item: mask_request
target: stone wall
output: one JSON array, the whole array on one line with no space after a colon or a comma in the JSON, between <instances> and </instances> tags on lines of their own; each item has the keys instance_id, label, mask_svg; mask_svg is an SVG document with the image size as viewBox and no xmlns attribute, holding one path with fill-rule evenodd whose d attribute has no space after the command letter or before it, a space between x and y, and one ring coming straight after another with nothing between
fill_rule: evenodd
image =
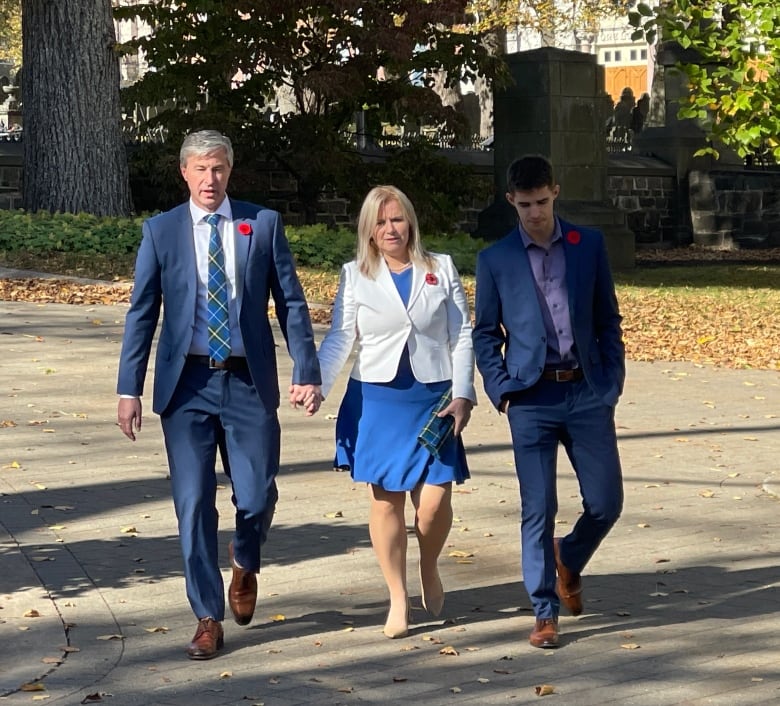
<instances>
[{"instance_id":1,"label":"stone wall","mask_svg":"<svg viewBox=\"0 0 780 706\"><path fill-rule=\"evenodd\" d=\"M628 228L634 233L637 248L648 247L661 248L688 245L679 241L678 226L678 203L675 171L669 164L653 158L636 156L629 153L611 155L608 164L607 194L613 205L625 214Z\"/></svg>"},{"instance_id":2,"label":"stone wall","mask_svg":"<svg viewBox=\"0 0 780 706\"><path fill-rule=\"evenodd\" d=\"M689 182L690 219L693 225L693 243L706 247L725 248L758 247L780 247L780 169L690 171ZM660 160L628 153L610 155L607 165L607 197L613 206L625 214L627 226L634 233L637 248L685 247L691 244L690 234L680 232L677 225L680 221L677 184L674 167ZM279 211L288 225L301 225L304 221L301 205L297 199L294 180L282 170L270 169L265 173L253 175L253 181L270 195L265 205ZM0 209L21 208L20 182L22 173L21 147L4 145L0 155ZM334 226L354 227L355 214L350 213L348 200L333 194L326 194L320 202L316 221ZM458 222L463 232L474 232L479 214L490 204L491 198L481 202L475 202L460 211ZM471 159L471 166L477 173L485 174L492 162L491 153L483 151ZM469 162L462 153L458 161Z\"/></svg>"},{"instance_id":3,"label":"stone wall","mask_svg":"<svg viewBox=\"0 0 780 706\"><path fill-rule=\"evenodd\" d=\"M13 148L5 147L2 154L0 152L0 209L15 209L21 207L21 194L20 190L22 169L22 164L21 151L16 144Z\"/></svg>"},{"instance_id":4,"label":"stone wall","mask_svg":"<svg viewBox=\"0 0 780 706\"><path fill-rule=\"evenodd\" d=\"M770 169L752 169L712 171L692 171L689 176L689 195L694 242L705 247L727 248L780 247L780 168Z\"/></svg>"},{"instance_id":5,"label":"stone wall","mask_svg":"<svg viewBox=\"0 0 780 706\"><path fill-rule=\"evenodd\" d=\"M305 221L303 207L297 196L297 185L295 179L287 172L269 163L251 174L251 193L269 195L260 202L265 206L278 211L282 216L285 224L293 226L303 225ZM323 194L319 200L316 217L317 223L324 223L330 226L346 225L350 222L349 209L349 201L332 192ZM239 193L246 187L237 171L231 183Z\"/></svg>"}]
</instances>

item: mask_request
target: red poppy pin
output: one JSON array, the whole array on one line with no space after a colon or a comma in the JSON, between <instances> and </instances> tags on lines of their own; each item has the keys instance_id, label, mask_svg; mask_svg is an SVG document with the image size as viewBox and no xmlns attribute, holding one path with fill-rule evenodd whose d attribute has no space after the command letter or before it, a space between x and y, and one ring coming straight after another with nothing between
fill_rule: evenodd
<instances>
[{"instance_id":1,"label":"red poppy pin","mask_svg":"<svg viewBox=\"0 0 780 706\"><path fill-rule=\"evenodd\" d=\"M581 235L577 230L573 230L568 232L566 236L567 240L570 244L575 245L579 244L581 239Z\"/></svg>"},{"instance_id":2,"label":"red poppy pin","mask_svg":"<svg viewBox=\"0 0 780 706\"><path fill-rule=\"evenodd\" d=\"M438 279L435 274L431 273L427 273L425 279L426 284L434 285L438 284Z\"/></svg>"},{"instance_id":3,"label":"red poppy pin","mask_svg":"<svg viewBox=\"0 0 780 706\"><path fill-rule=\"evenodd\" d=\"M240 234L246 236L250 236L252 233L252 228L250 224L246 222L242 222L238 224L237 230Z\"/></svg>"}]
</instances>

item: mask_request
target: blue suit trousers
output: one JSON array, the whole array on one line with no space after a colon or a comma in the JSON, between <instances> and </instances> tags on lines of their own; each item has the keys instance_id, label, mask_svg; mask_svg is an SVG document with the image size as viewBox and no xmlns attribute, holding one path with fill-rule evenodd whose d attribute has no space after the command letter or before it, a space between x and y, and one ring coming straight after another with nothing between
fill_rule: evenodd
<instances>
[{"instance_id":1,"label":"blue suit trousers","mask_svg":"<svg viewBox=\"0 0 780 706\"><path fill-rule=\"evenodd\" d=\"M244 569L259 572L261 550L270 526L278 496L275 479L279 469L280 429L276 409L266 409L258 395L248 371L232 372L211 369L195 362L187 362L170 403L160 416L170 468L172 491L183 556L187 595L193 611L198 619L209 617L219 621L224 620L225 606L223 579L220 570L218 544L218 513L216 507L216 454L219 449L223 467L232 484L232 500L235 508L234 557Z\"/></svg>"},{"instance_id":2,"label":"blue suit trousers","mask_svg":"<svg viewBox=\"0 0 780 706\"><path fill-rule=\"evenodd\" d=\"M512 438L521 502L521 537L523 578L536 618L558 617L559 599L555 592L556 574L553 544L556 514L558 509L556 476L558 445L562 444L571 462L578 480L584 509L570 533L561 540L560 550L562 563L572 571L579 574L619 516L623 504L622 474L617 446L613 408L593 393L584 379L578 382L557 382L542 379L530 388L513 396L507 411Z\"/></svg>"}]
</instances>

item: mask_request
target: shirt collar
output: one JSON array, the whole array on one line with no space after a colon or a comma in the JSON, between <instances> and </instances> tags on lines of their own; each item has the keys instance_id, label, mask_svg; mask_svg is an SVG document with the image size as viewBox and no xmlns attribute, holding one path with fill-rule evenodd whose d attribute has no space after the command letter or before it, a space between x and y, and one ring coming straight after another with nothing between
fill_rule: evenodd
<instances>
[{"instance_id":1,"label":"shirt collar","mask_svg":"<svg viewBox=\"0 0 780 706\"><path fill-rule=\"evenodd\" d=\"M531 246L540 247L527 233L520 222L518 222L518 230L524 246L527 250ZM557 242L562 241L562 231L559 219L555 216L555 228L553 236L551 240L551 246Z\"/></svg>"},{"instance_id":2,"label":"shirt collar","mask_svg":"<svg viewBox=\"0 0 780 706\"><path fill-rule=\"evenodd\" d=\"M211 213L196 205L192 199L190 199L189 204L190 211L193 223L198 224L204 221L204 219ZM220 215L223 219L232 220L232 211L229 198L226 196L215 212Z\"/></svg>"}]
</instances>

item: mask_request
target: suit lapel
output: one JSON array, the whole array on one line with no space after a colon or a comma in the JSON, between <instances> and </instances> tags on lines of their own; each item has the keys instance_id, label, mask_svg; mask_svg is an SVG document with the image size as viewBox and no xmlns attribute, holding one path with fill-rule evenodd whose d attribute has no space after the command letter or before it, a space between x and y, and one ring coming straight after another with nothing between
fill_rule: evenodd
<instances>
[{"instance_id":1,"label":"suit lapel","mask_svg":"<svg viewBox=\"0 0 780 706\"><path fill-rule=\"evenodd\" d=\"M379 269L375 280L376 284L380 287L389 298L394 303L405 311L406 310L393 280L389 269L385 261L381 258Z\"/></svg>"},{"instance_id":2,"label":"suit lapel","mask_svg":"<svg viewBox=\"0 0 780 706\"><path fill-rule=\"evenodd\" d=\"M424 287L427 273L424 268L414 265L413 268L413 277L407 307L407 311L410 310L421 293Z\"/></svg>"},{"instance_id":3,"label":"suit lapel","mask_svg":"<svg viewBox=\"0 0 780 706\"><path fill-rule=\"evenodd\" d=\"M197 296L198 280L193 225L188 202L180 206L177 212L172 212L174 219L170 224L170 236L161 240L171 248L165 261L171 263L163 274L167 281L166 286L171 290L184 291L186 302L194 320Z\"/></svg>"},{"instance_id":4,"label":"suit lapel","mask_svg":"<svg viewBox=\"0 0 780 706\"><path fill-rule=\"evenodd\" d=\"M566 281L570 316L573 320L576 309L577 299L575 294L579 291L578 286L580 279L580 272L582 267L581 246L581 241L575 244L571 243L567 237L568 233L576 229L573 225L563 220L560 220L561 229L566 271Z\"/></svg>"},{"instance_id":5,"label":"suit lapel","mask_svg":"<svg viewBox=\"0 0 780 706\"><path fill-rule=\"evenodd\" d=\"M515 302L537 302L537 295L535 281L528 254L519 231L515 229L511 243L513 251L513 256L506 258L505 267L514 271L510 280L513 284L516 296Z\"/></svg>"},{"instance_id":6,"label":"suit lapel","mask_svg":"<svg viewBox=\"0 0 780 706\"><path fill-rule=\"evenodd\" d=\"M193 297L196 289L198 276L197 271L193 224L189 208L189 202L183 206L183 207L178 215L176 233L177 231L177 241L174 245L177 256L182 265L182 271L186 279L187 291L191 292Z\"/></svg>"},{"instance_id":7,"label":"suit lapel","mask_svg":"<svg viewBox=\"0 0 780 706\"><path fill-rule=\"evenodd\" d=\"M236 283L236 290L238 294L238 301L240 306L244 285L246 272L249 259L249 255L254 237L254 230L257 226L252 226L250 222L252 218L247 215L239 202L229 199L233 221L233 231L232 235L234 247ZM246 236L236 231L240 222L248 222L252 232Z\"/></svg>"}]
</instances>

